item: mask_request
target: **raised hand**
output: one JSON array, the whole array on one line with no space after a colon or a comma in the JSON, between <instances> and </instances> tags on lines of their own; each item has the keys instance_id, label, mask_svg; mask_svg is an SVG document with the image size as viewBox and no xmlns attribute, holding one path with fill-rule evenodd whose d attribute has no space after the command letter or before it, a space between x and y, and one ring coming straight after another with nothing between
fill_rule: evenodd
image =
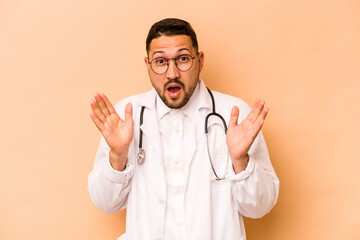
<instances>
[{"instance_id":1,"label":"raised hand","mask_svg":"<svg viewBox=\"0 0 360 240\"><path fill-rule=\"evenodd\" d=\"M133 127L132 110L132 106L129 102L125 108L125 120L122 120L116 112L113 106L105 95L96 93L94 97L90 102L92 112L90 112L90 116L93 121L103 136L111 150L109 154L110 156L110 162L113 168L117 170L122 170L125 168L127 155L130 144L133 138Z\"/></svg>"},{"instance_id":2,"label":"raised hand","mask_svg":"<svg viewBox=\"0 0 360 240\"><path fill-rule=\"evenodd\" d=\"M248 157L247 153L251 146L264 123L264 121L269 110L268 108L264 108L265 102L260 100L257 100L254 105L253 109L243 121L239 124L237 124L239 115L239 108L235 106L232 108L231 117L229 123L226 140L229 151L230 156L232 160L233 166L236 173L243 171L247 167Z\"/></svg>"}]
</instances>

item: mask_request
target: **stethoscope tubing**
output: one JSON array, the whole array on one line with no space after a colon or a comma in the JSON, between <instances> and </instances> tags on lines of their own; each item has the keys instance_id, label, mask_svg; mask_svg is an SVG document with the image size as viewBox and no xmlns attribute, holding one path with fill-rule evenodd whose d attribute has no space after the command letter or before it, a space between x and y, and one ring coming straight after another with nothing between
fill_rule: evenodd
<instances>
[{"instance_id":1,"label":"stethoscope tubing","mask_svg":"<svg viewBox=\"0 0 360 240\"><path fill-rule=\"evenodd\" d=\"M217 174L214 167L211 159L209 147L208 142L208 121L211 116L215 116L220 118L222 121L224 127L225 133L226 136L227 132L227 125L224 119L221 115L216 112L214 96L209 88L207 88L208 91L211 98L212 104L212 112L208 114L205 118L204 132L205 132L206 137L208 154L211 166L211 167L216 178L216 180L224 180L225 178L226 172L225 170L224 176L220 178ZM143 131L142 133L141 127L140 127L139 136L139 151L137 157L137 161L139 165L143 164L145 160L145 151L142 147ZM142 106L140 114L140 123L139 127L143 124L143 118L145 107L146 106ZM227 161L226 168L227 166L229 158L229 157L228 155Z\"/></svg>"},{"instance_id":2,"label":"stethoscope tubing","mask_svg":"<svg viewBox=\"0 0 360 240\"><path fill-rule=\"evenodd\" d=\"M137 160L139 165L143 164L143 163L145 159L145 151L142 147L142 141L143 133L141 128L138 129L140 129L139 138L139 151L137 156ZM143 118L145 107L146 106L142 106L140 114L140 127L143 123Z\"/></svg>"}]
</instances>

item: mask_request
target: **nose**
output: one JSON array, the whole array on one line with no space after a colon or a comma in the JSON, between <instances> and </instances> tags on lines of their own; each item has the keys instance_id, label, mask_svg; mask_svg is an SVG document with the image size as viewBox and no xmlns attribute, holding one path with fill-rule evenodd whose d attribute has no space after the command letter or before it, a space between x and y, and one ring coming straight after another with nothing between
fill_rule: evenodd
<instances>
[{"instance_id":1,"label":"nose","mask_svg":"<svg viewBox=\"0 0 360 240\"><path fill-rule=\"evenodd\" d=\"M175 79L180 77L180 74L175 62L175 59L172 59L168 61L168 69L166 73L167 80L168 79Z\"/></svg>"}]
</instances>

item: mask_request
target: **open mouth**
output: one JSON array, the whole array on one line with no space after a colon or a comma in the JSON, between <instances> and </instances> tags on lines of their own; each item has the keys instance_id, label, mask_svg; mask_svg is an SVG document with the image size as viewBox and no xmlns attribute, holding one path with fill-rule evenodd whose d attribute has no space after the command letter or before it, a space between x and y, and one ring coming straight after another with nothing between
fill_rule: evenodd
<instances>
[{"instance_id":1,"label":"open mouth","mask_svg":"<svg viewBox=\"0 0 360 240\"><path fill-rule=\"evenodd\" d=\"M174 93L180 91L181 88L179 87L168 87L170 88L166 89L172 93Z\"/></svg>"},{"instance_id":2,"label":"open mouth","mask_svg":"<svg viewBox=\"0 0 360 240\"><path fill-rule=\"evenodd\" d=\"M170 98L174 99L178 98L180 94L182 89L181 85L180 85L176 83L172 83L168 85L166 89L168 94Z\"/></svg>"}]
</instances>

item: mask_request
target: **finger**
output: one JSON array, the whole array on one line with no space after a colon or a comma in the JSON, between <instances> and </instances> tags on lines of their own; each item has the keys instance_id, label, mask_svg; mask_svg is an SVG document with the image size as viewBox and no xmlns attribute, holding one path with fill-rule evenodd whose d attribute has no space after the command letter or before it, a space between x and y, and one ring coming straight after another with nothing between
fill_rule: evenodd
<instances>
[{"instance_id":1,"label":"finger","mask_svg":"<svg viewBox=\"0 0 360 240\"><path fill-rule=\"evenodd\" d=\"M234 126L232 127L237 126L239 114L239 108L237 106L233 106L231 113L230 119L229 122L229 127Z\"/></svg>"},{"instance_id":2,"label":"finger","mask_svg":"<svg viewBox=\"0 0 360 240\"><path fill-rule=\"evenodd\" d=\"M255 122L253 130L254 138L258 134L262 127L265 121L266 116L267 116L269 109L267 108L265 108L261 113L257 121Z\"/></svg>"},{"instance_id":3,"label":"finger","mask_svg":"<svg viewBox=\"0 0 360 240\"><path fill-rule=\"evenodd\" d=\"M106 118L103 114L98 105L96 101L92 99L90 102L90 104L94 114L98 117L96 118L99 118L100 121L105 122Z\"/></svg>"},{"instance_id":4,"label":"finger","mask_svg":"<svg viewBox=\"0 0 360 240\"><path fill-rule=\"evenodd\" d=\"M95 93L94 98L95 96L95 100L96 100L101 112L106 116L109 116L110 114L103 99L101 95L97 93Z\"/></svg>"},{"instance_id":5,"label":"finger","mask_svg":"<svg viewBox=\"0 0 360 240\"><path fill-rule=\"evenodd\" d=\"M104 128L104 125L99 119L94 112L90 112L89 114L92 120L98 129L102 132Z\"/></svg>"},{"instance_id":6,"label":"finger","mask_svg":"<svg viewBox=\"0 0 360 240\"><path fill-rule=\"evenodd\" d=\"M259 99L258 101L257 99L257 104L254 104L253 113L257 118L263 109L265 104L265 102Z\"/></svg>"},{"instance_id":7,"label":"finger","mask_svg":"<svg viewBox=\"0 0 360 240\"><path fill-rule=\"evenodd\" d=\"M110 114L116 113L116 112L113 106L106 96L103 94L101 94L101 95L108 110Z\"/></svg>"},{"instance_id":8,"label":"finger","mask_svg":"<svg viewBox=\"0 0 360 240\"><path fill-rule=\"evenodd\" d=\"M125 109L125 121L133 120L132 119L132 105L133 104L130 103L126 104Z\"/></svg>"},{"instance_id":9,"label":"finger","mask_svg":"<svg viewBox=\"0 0 360 240\"><path fill-rule=\"evenodd\" d=\"M259 118L257 119L261 120L265 120L266 117L269 111L269 109L268 108L264 108L259 116Z\"/></svg>"},{"instance_id":10,"label":"finger","mask_svg":"<svg viewBox=\"0 0 360 240\"><path fill-rule=\"evenodd\" d=\"M252 129L253 138L255 138L257 136L261 129L264 123L264 120L260 120L260 119L254 124L253 131Z\"/></svg>"},{"instance_id":11,"label":"finger","mask_svg":"<svg viewBox=\"0 0 360 240\"><path fill-rule=\"evenodd\" d=\"M261 100L257 100L255 103L253 108L250 114L249 113L250 117L249 115L249 120L253 123L257 120L264 107L265 103L265 102Z\"/></svg>"},{"instance_id":12,"label":"finger","mask_svg":"<svg viewBox=\"0 0 360 240\"><path fill-rule=\"evenodd\" d=\"M251 122L252 124L256 119L255 115L254 112L255 114L255 109L256 109L260 101L258 98L255 102L253 107L249 113L244 120L247 120Z\"/></svg>"}]
</instances>

